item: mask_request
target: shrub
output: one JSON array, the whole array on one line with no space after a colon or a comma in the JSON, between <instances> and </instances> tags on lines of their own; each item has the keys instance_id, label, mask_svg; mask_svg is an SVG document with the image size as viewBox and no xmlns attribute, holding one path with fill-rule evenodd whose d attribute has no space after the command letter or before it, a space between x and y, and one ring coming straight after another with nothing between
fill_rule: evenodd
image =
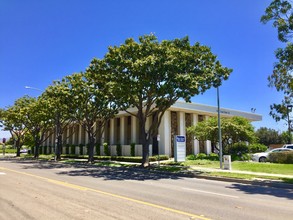
<instances>
[{"instance_id":1,"label":"shrub","mask_svg":"<svg viewBox=\"0 0 293 220\"><path fill-rule=\"evenodd\" d=\"M100 144L97 143L95 147L96 147L96 155L99 156L100 156Z\"/></svg>"},{"instance_id":2,"label":"shrub","mask_svg":"<svg viewBox=\"0 0 293 220\"><path fill-rule=\"evenodd\" d=\"M76 154L75 151L75 145L71 145L70 147L71 149L70 150L70 154L76 155L74 154Z\"/></svg>"},{"instance_id":3,"label":"shrub","mask_svg":"<svg viewBox=\"0 0 293 220\"><path fill-rule=\"evenodd\" d=\"M104 153L106 156L110 156L110 149L108 143L103 143L104 151Z\"/></svg>"},{"instance_id":4,"label":"shrub","mask_svg":"<svg viewBox=\"0 0 293 220\"><path fill-rule=\"evenodd\" d=\"M268 148L268 147L262 144L256 143L254 144L250 144L248 147L250 153L254 153L263 152L267 150Z\"/></svg>"},{"instance_id":5,"label":"shrub","mask_svg":"<svg viewBox=\"0 0 293 220\"><path fill-rule=\"evenodd\" d=\"M69 154L70 152L70 145L68 144L65 145L66 151L65 150L66 154Z\"/></svg>"},{"instance_id":6,"label":"shrub","mask_svg":"<svg viewBox=\"0 0 293 220\"><path fill-rule=\"evenodd\" d=\"M122 156L122 149L121 144L117 144L116 146L116 150L117 156Z\"/></svg>"},{"instance_id":7,"label":"shrub","mask_svg":"<svg viewBox=\"0 0 293 220\"><path fill-rule=\"evenodd\" d=\"M134 157L135 155L135 143L131 143L130 147L131 145L131 156Z\"/></svg>"},{"instance_id":8,"label":"shrub","mask_svg":"<svg viewBox=\"0 0 293 220\"><path fill-rule=\"evenodd\" d=\"M274 163L291 164L293 164L293 151L289 151L287 152L282 152L270 153L269 156L268 161Z\"/></svg>"},{"instance_id":9,"label":"shrub","mask_svg":"<svg viewBox=\"0 0 293 220\"><path fill-rule=\"evenodd\" d=\"M204 153L200 153L196 155L196 159L207 159L207 155Z\"/></svg>"},{"instance_id":10,"label":"shrub","mask_svg":"<svg viewBox=\"0 0 293 220\"><path fill-rule=\"evenodd\" d=\"M236 143L231 146L228 151L228 153L232 155L236 155L240 156L244 154L247 154L249 152L247 144L243 142L238 142L240 143Z\"/></svg>"},{"instance_id":11,"label":"shrub","mask_svg":"<svg viewBox=\"0 0 293 220\"><path fill-rule=\"evenodd\" d=\"M83 155L83 144L79 144L79 154L82 155Z\"/></svg>"},{"instance_id":12,"label":"shrub","mask_svg":"<svg viewBox=\"0 0 293 220\"><path fill-rule=\"evenodd\" d=\"M207 159L214 161L218 161L219 159L219 155L214 153L212 153L208 155Z\"/></svg>"},{"instance_id":13,"label":"shrub","mask_svg":"<svg viewBox=\"0 0 293 220\"><path fill-rule=\"evenodd\" d=\"M191 155L187 155L186 159L189 160L196 160L196 155L192 154Z\"/></svg>"}]
</instances>

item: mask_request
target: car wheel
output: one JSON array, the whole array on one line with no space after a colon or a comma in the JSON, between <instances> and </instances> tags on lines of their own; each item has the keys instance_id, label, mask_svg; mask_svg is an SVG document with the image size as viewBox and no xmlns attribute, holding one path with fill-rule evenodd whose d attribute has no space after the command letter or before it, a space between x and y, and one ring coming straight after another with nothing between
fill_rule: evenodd
<instances>
[{"instance_id":1,"label":"car wheel","mask_svg":"<svg viewBox=\"0 0 293 220\"><path fill-rule=\"evenodd\" d=\"M266 160L266 157L260 157L259 160L259 162L266 162L267 158Z\"/></svg>"}]
</instances>

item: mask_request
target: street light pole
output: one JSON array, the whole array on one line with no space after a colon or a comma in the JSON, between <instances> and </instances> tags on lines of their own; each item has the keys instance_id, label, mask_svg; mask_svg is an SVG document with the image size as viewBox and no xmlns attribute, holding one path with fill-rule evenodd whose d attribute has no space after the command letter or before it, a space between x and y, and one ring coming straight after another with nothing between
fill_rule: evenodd
<instances>
[{"instance_id":1,"label":"street light pole","mask_svg":"<svg viewBox=\"0 0 293 220\"><path fill-rule=\"evenodd\" d=\"M288 129L289 139L289 143L287 144L291 144L292 142L291 131L291 127L290 112L293 110L292 109L293 105L287 105L287 110L288 124ZM290 111L289 113L289 108L290 110Z\"/></svg>"},{"instance_id":2,"label":"street light pole","mask_svg":"<svg viewBox=\"0 0 293 220\"><path fill-rule=\"evenodd\" d=\"M221 126L220 111L220 105L219 90L219 85L217 88L217 98L218 114L218 133L219 149L220 153L219 151L220 167L221 170L222 168L222 158L223 154L222 149L222 141Z\"/></svg>"}]
</instances>

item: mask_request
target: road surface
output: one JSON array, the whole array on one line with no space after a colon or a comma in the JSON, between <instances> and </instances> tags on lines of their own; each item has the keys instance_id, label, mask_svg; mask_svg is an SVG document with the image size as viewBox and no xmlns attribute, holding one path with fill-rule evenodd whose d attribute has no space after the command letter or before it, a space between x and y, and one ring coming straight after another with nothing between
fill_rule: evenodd
<instances>
[{"instance_id":1,"label":"road surface","mask_svg":"<svg viewBox=\"0 0 293 220\"><path fill-rule=\"evenodd\" d=\"M51 162L41 162L28 160L10 159L0 159L0 220L40 219L88 219L152 219L156 220L173 219L243 219L247 220L274 219L282 220L293 219L293 191L289 189L283 189L224 182L193 178L181 177L165 174L160 174L141 169L109 167L98 167L79 164L74 165Z\"/></svg>"}]
</instances>

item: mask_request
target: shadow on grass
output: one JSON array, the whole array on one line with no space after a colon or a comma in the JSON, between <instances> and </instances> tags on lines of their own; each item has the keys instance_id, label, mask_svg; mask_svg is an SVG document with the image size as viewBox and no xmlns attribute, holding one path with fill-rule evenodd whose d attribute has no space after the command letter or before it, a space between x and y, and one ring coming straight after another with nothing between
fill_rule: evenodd
<instances>
[{"instance_id":1,"label":"shadow on grass","mask_svg":"<svg viewBox=\"0 0 293 220\"><path fill-rule=\"evenodd\" d=\"M142 168L139 166L112 166L107 162L100 164L90 164L83 162L74 162L68 163L49 161L22 159L11 158L6 161L21 164L23 169L56 169L55 173L59 175L78 176L82 176L96 178L101 178L104 180L115 180L119 181L128 180L134 180L141 181L150 180L171 179L175 180L180 179L184 177L189 177L189 175L183 172L181 173L174 173L162 171L157 169L153 167L147 168Z\"/></svg>"}]
</instances>

